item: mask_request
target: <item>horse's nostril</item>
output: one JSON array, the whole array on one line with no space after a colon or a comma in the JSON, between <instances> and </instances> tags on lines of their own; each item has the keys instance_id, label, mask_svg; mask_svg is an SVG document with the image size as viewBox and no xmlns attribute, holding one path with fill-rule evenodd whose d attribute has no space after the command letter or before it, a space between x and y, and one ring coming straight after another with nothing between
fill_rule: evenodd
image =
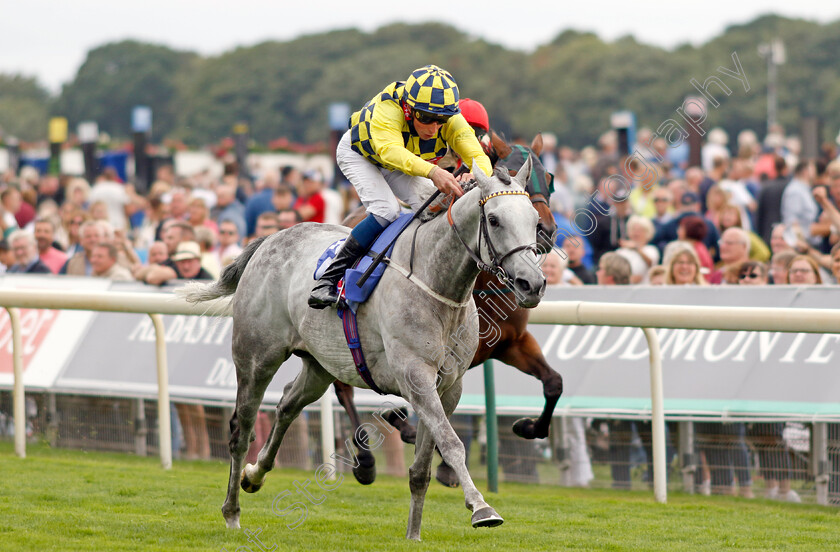
<instances>
[{"instance_id":1,"label":"horse's nostril","mask_svg":"<svg viewBox=\"0 0 840 552\"><path fill-rule=\"evenodd\" d=\"M515 285L522 291L528 293L531 289L531 287L527 280L525 280L521 278L517 278L516 280L515 278Z\"/></svg>"}]
</instances>

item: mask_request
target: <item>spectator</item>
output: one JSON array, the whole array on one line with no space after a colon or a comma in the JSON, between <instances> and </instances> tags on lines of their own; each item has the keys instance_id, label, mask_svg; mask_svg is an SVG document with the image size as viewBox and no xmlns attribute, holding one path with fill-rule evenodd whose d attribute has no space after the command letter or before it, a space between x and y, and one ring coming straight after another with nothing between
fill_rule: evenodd
<instances>
[{"instance_id":1,"label":"spectator","mask_svg":"<svg viewBox=\"0 0 840 552\"><path fill-rule=\"evenodd\" d=\"M832 249L830 253L831 263L831 273L836 283L840 283L840 243L837 243Z\"/></svg>"},{"instance_id":2,"label":"spectator","mask_svg":"<svg viewBox=\"0 0 840 552\"><path fill-rule=\"evenodd\" d=\"M738 279L739 285L767 285L769 276L767 266L763 263L758 261L750 260L741 264L738 271Z\"/></svg>"},{"instance_id":3,"label":"spectator","mask_svg":"<svg viewBox=\"0 0 840 552\"><path fill-rule=\"evenodd\" d=\"M3 274L7 272L9 268L15 264L14 253L12 252L8 242L6 239L0 238L0 274Z\"/></svg>"},{"instance_id":4,"label":"spectator","mask_svg":"<svg viewBox=\"0 0 840 552\"><path fill-rule=\"evenodd\" d=\"M700 261L692 245L687 242L675 242L669 251L669 256L666 256L667 270L665 281L666 285L706 285L706 280L702 277Z\"/></svg>"},{"instance_id":5,"label":"spectator","mask_svg":"<svg viewBox=\"0 0 840 552\"><path fill-rule=\"evenodd\" d=\"M589 237L593 250L593 258L596 262L605 252L614 251L619 248L623 240L630 240L627 223L632 213L632 207L626 195L619 195L627 191L617 191L615 197L608 195L606 188L610 183L603 181L600 187L604 189L603 194L612 205L604 216L604 211L595 211L601 207L596 202L592 202L590 212L595 215L595 227Z\"/></svg>"},{"instance_id":6,"label":"spectator","mask_svg":"<svg viewBox=\"0 0 840 552\"><path fill-rule=\"evenodd\" d=\"M213 279L218 279L221 272L221 266L217 256L213 251L216 241L216 236L211 229L205 226L194 227L195 235L195 241L199 244L201 251L201 266L211 275Z\"/></svg>"},{"instance_id":7,"label":"spectator","mask_svg":"<svg viewBox=\"0 0 840 552\"><path fill-rule=\"evenodd\" d=\"M3 237L8 238L13 231L19 228L18 222L15 216L21 208L23 202L21 192L13 187L8 187L0 193L0 226L3 232Z\"/></svg>"},{"instance_id":8,"label":"spectator","mask_svg":"<svg viewBox=\"0 0 840 552\"><path fill-rule=\"evenodd\" d=\"M742 228L732 227L723 232L719 243L720 247L720 256L721 260L717 267L717 270L713 272L709 280L713 284L719 284L725 282L729 284L737 284L737 270L743 262L749 260L750 246L750 238Z\"/></svg>"},{"instance_id":9,"label":"spectator","mask_svg":"<svg viewBox=\"0 0 840 552\"><path fill-rule=\"evenodd\" d=\"M678 239L677 231L680 221L685 217L693 215L702 217L700 210L700 197L693 192L689 191L683 193L679 201L679 209L674 219L660 227L656 232L652 240L652 244L657 246L663 253L663 259L665 249L667 244ZM717 251L718 232L715 226L709 221L704 219L707 228L707 232L703 242L714 258L713 250Z\"/></svg>"},{"instance_id":10,"label":"spectator","mask_svg":"<svg viewBox=\"0 0 840 552\"><path fill-rule=\"evenodd\" d=\"M556 251L552 250L544 255L541 267L545 277L547 289L548 288L570 285L584 285L567 267L567 263Z\"/></svg>"},{"instance_id":11,"label":"spectator","mask_svg":"<svg viewBox=\"0 0 840 552\"><path fill-rule=\"evenodd\" d=\"M218 224L221 229L222 222L229 221L235 225L238 236L246 236L245 207L236 197L236 186L231 184L221 184L215 188L217 199L215 207L211 211L211 216Z\"/></svg>"},{"instance_id":12,"label":"spectator","mask_svg":"<svg viewBox=\"0 0 840 552\"><path fill-rule=\"evenodd\" d=\"M786 283L796 285L814 285L823 283L819 268L816 262L813 258L805 255L797 255L792 260L789 265L787 272L787 279Z\"/></svg>"},{"instance_id":13,"label":"spectator","mask_svg":"<svg viewBox=\"0 0 840 552\"><path fill-rule=\"evenodd\" d=\"M770 250L765 242L755 233L747 229L743 223L743 209L731 204L725 204L720 212L720 223L719 227L722 233L729 228L740 228L745 231L750 241L749 255L750 259L764 263L769 261L771 255Z\"/></svg>"},{"instance_id":14,"label":"spectator","mask_svg":"<svg viewBox=\"0 0 840 552\"><path fill-rule=\"evenodd\" d=\"M727 205L730 199L730 194L720 186L716 184L710 187L706 194L705 203L705 218L711 222L720 230L720 212L725 205Z\"/></svg>"},{"instance_id":15,"label":"spectator","mask_svg":"<svg viewBox=\"0 0 840 552\"><path fill-rule=\"evenodd\" d=\"M94 184L90 191L89 201L93 210L93 204L101 202L106 207L107 219L114 229L128 230L128 206L131 202L131 198L126 189L126 185L120 182L116 171L110 167L106 167L96 179ZM95 219L99 217L92 215Z\"/></svg>"},{"instance_id":16,"label":"spectator","mask_svg":"<svg viewBox=\"0 0 840 552\"><path fill-rule=\"evenodd\" d=\"M666 285L667 269L665 266L657 265L650 268L648 272L647 279L647 283L650 285Z\"/></svg>"},{"instance_id":17,"label":"spectator","mask_svg":"<svg viewBox=\"0 0 840 552\"><path fill-rule=\"evenodd\" d=\"M152 264L159 264L165 262L168 257L168 250L166 244L161 241L156 241L149 247L148 258L148 262Z\"/></svg>"},{"instance_id":18,"label":"spectator","mask_svg":"<svg viewBox=\"0 0 840 552\"><path fill-rule=\"evenodd\" d=\"M323 185L323 178L319 172L315 170L310 170L303 173L302 179L297 189L298 193L298 197L293 206L300 214L302 220L306 222L316 222L323 223L326 210L326 204L323 196L321 192Z\"/></svg>"},{"instance_id":19,"label":"spectator","mask_svg":"<svg viewBox=\"0 0 840 552\"><path fill-rule=\"evenodd\" d=\"M272 204L275 212L280 212L287 209L292 209L295 200L292 188L288 183L280 182L272 197Z\"/></svg>"},{"instance_id":20,"label":"spectator","mask_svg":"<svg viewBox=\"0 0 840 552\"><path fill-rule=\"evenodd\" d=\"M50 218L39 218L35 220L34 236L36 240L40 260L50 269L53 274L58 274L62 267L66 262L68 258L66 254L54 246L55 225Z\"/></svg>"},{"instance_id":21,"label":"spectator","mask_svg":"<svg viewBox=\"0 0 840 552\"><path fill-rule=\"evenodd\" d=\"M583 260L585 252L585 247L583 241L577 237L567 236L563 241L561 246L567 257L567 268L584 284L597 284L596 275L583 264Z\"/></svg>"},{"instance_id":22,"label":"spectator","mask_svg":"<svg viewBox=\"0 0 840 552\"><path fill-rule=\"evenodd\" d=\"M703 218L697 215L690 215L682 219L679 224L677 234L679 240L689 242L694 249L700 262L701 272L708 281L714 269L714 264L711 255L703 242L707 232L707 225Z\"/></svg>"},{"instance_id":23,"label":"spectator","mask_svg":"<svg viewBox=\"0 0 840 552\"><path fill-rule=\"evenodd\" d=\"M38 258L37 243L34 236L22 230L17 230L11 233L8 240L14 257L15 264L8 269L8 273L45 274L51 274L50 269Z\"/></svg>"},{"instance_id":24,"label":"spectator","mask_svg":"<svg viewBox=\"0 0 840 552\"><path fill-rule=\"evenodd\" d=\"M117 263L118 255L118 248L112 243L107 241L96 244L93 248L90 258L90 263L92 267L92 276L97 277L106 278L115 281L133 281L134 279L129 270Z\"/></svg>"},{"instance_id":25,"label":"spectator","mask_svg":"<svg viewBox=\"0 0 840 552\"><path fill-rule=\"evenodd\" d=\"M816 222L819 209L817 203L812 194L811 184L814 176L814 168L811 162L803 161L796 166L793 177L784 189L781 201L782 222L787 226L796 226L805 238L814 245L818 245L818 241L811 236L811 225Z\"/></svg>"},{"instance_id":26,"label":"spectator","mask_svg":"<svg viewBox=\"0 0 840 552\"><path fill-rule=\"evenodd\" d=\"M169 256L168 250L166 244L161 241L156 241L149 246L146 264L138 263L131 267L131 272L134 279L143 281L145 280L145 276L151 266L165 263Z\"/></svg>"},{"instance_id":27,"label":"spectator","mask_svg":"<svg viewBox=\"0 0 840 552\"><path fill-rule=\"evenodd\" d=\"M216 222L209 218L209 210L204 199L200 197L193 197L189 203L187 218L188 223L195 228L202 227L206 227L210 229L215 237L218 232L218 226Z\"/></svg>"},{"instance_id":28,"label":"spectator","mask_svg":"<svg viewBox=\"0 0 840 552\"><path fill-rule=\"evenodd\" d=\"M66 197L64 205L69 205L83 211L88 208L91 189L90 184L83 178L77 177L72 179L68 182L65 194Z\"/></svg>"},{"instance_id":29,"label":"spectator","mask_svg":"<svg viewBox=\"0 0 840 552\"><path fill-rule=\"evenodd\" d=\"M229 219L219 222L219 240L218 247L215 253L220 267L224 268L233 261L242 250L240 243L239 226L232 220Z\"/></svg>"},{"instance_id":30,"label":"spectator","mask_svg":"<svg viewBox=\"0 0 840 552\"><path fill-rule=\"evenodd\" d=\"M79 276L88 276L92 275L92 267L90 263L90 256L95 245L107 240L103 225L99 221L89 220L82 224L80 230L80 240L81 250L70 257L58 273L63 274Z\"/></svg>"},{"instance_id":31,"label":"spectator","mask_svg":"<svg viewBox=\"0 0 840 552\"><path fill-rule=\"evenodd\" d=\"M756 224L756 232L766 243L771 240L772 226L782 220L781 204L783 194L788 183L787 170L784 158L778 155L773 155L774 169L778 176L763 183L757 197Z\"/></svg>"},{"instance_id":32,"label":"spectator","mask_svg":"<svg viewBox=\"0 0 840 552\"><path fill-rule=\"evenodd\" d=\"M168 203L171 218L178 220L185 220L188 214L190 197L189 191L182 187L174 188L163 196L163 200Z\"/></svg>"},{"instance_id":33,"label":"spectator","mask_svg":"<svg viewBox=\"0 0 840 552\"><path fill-rule=\"evenodd\" d=\"M44 201L48 199L54 201L56 205L61 205L64 201L64 189L58 176L48 174L42 177L38 182L36 187L37 191L36 201L35 205L38 206ZM25 224L20 225L25 227Z\"/></svg>"},{"instance_id":34,"label":"spectator","mask_svg":"<svg viewBox=\"0 0 840 552\"><path fill-rule=\"evenodd\" d=\"M654 246L648 244L654 233L654 226L650 220L634 214L626 222L628 239L620 240L620 248L616 251L630 262L632 271L631 284L642 283L650 267L658 264L660 256L658 249Z\"/></svg>"},{"instance_id":35,"label":"spectator","mask_svg":"<svg viewBox=\"0 0 840 552\"><path fill-rule=\"evenodd\" d=\"M770 275L774 284L786 284L788 277L788 269L792 261L798 254L793 250L778 252L772 256L771 260Z\"/></svg>"},{"instance_id":36,"label":"spectator","mask_svg":"<svg viewBox=\"0 0 840 552\"><path fill-rule=\"evenodd\" d=\"M792 233L788 233L786 226L782 223L778 223L773 225L770 236L770 247L772 255L785 251L794 251L794 247L796 244L796 240Z\"/></svg>"},{"instance_id":37,"label":"spectator","mask_svg":"<svg viewBox=\"0 0 840 552\"><path fill-rule=\"evenodd\" d=\"M629 285L632 271L629 261L619 254L615 252L606 252L599 261L599 267L596 274L599 285Z\"/></svg>"},{"instance_id":38,"label":"spectator","mask_svg":"<svg viewBox=\"0 0 840 552\"><path fill-rule=\"evenodd\" d=\"M172 258L176 252L180 243L189 242L195 243L195 231L186 221L172 220L164 223L163 240L166 245L169 257L163 263L146 266L135 270L134 274L137 279L152 285L163 285L168 281L182 277L178 271L177 267Z\"/></svg>"},{"instance_id":39,"label":"spectator","mask_svg":"<svg viewBox=\"0 0 840 552\"><path fill-rule=\"evenodd\" d=\"M263 212L257 218L257 224L256 222L254 237L257 238L268 236L278 231L279 230L278 221L278 215L273 212Z\"/></svg>"},{"instance_id":40,"label":"spectator","mask_svg":"<svg viewBox=\"0 0 840 552\"><path fill-rule=\"evenodd\" d=\"M261 179L257 181L256 191L247 201L245 205L245 215L247 236L254 236L256 232L257 219L260 214L274 211L274 207L272 202L274 191L280 183L278 175L272 171L268 171ZM289 182L292 178L294 183L298 181L299 170L290 167L284 167L281 172L284 181Z\"/></svg>"},{"instance_id":41,"label":"spectator","mask_svg":"<svg viewBox=\"0 0 840 552\"><path fill-rule=\"evenodd\" d=\"M720 160L728 161L730 157L730 153L726 146L728 142L728 134L722 128L716 127L709 132L706 144L701 148L702 169L709 173L716 167Z\"/></svg>"},{"instance_id":42,"label":"spectator","mask_svg":"<svg viewBox=\"0 0 840 552\"><path fill-rule=\"evenodd\" d=\"M706 201L706 197L710 188L718 183L724 178L728 171L729 167L729 161L728 157L718 157L713 161L711 169L704 168L706 174L699 185L699 191L697 192L701 202L701 207L704 213L707 211Z\"/></svg>"},{"instance_id":43,"label":"spectator","mask_svg":"<svg viewBox=\"0 0 840 552\"><path fill-rule=\"evenodd\" d=\"M670 189L666 187L657 187L653 193L653 202L655 214L652 220L656 231L674 218L673 209L673 195Z\"/></svg>"},{"instance_id":44,"label":"spectator","mask_svg":"<svg viewBox=\"0 0 840 552\"><path fill-rule=\"evenodd\" d=\"M201 265L201 250L199 244L193 241L186 241L179 244L174 255L171 258L174 263L177 270L178 278L193 280L213 280L212 275L205 270Z\"/></svg>"}]
</instances>

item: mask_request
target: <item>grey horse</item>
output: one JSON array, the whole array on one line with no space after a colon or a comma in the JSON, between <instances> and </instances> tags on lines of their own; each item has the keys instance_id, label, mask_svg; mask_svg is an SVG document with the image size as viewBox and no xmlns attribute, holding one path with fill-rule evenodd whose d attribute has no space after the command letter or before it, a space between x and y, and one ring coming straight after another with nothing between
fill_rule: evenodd
<instances>
[{"instance_id":1,"label":"grey horse","mask_svg":"<svg viewBox=\"0 0 840 552\"><path fill-rule=\"evenodd\" d=\"M476 488L465 464L465 450L448 420L461 398L462 378L478 345L478 313L471 292L480 267L504 275L515 289L519 304L525 308L538 305L546 284L534 251L538 215L524 189L530 170L530 159L512 179L505 169L498 169L491 178L474 169L477 185L454 203L447 216L440 216L415 228L420 222L414 221L397 243L388 268L369 300L358 308L358 331L371 375L381 390L407 399L419 417L415 456L409 471L411 498L406 538L419 540L423 505L429 481L435 444L459 478L473 527L492 527L504 522ZM232 294L233 318L232 355L238 379L236 405L230 424L230 478L222 512L229 528L240 528L239 486L249 493L259 490L273 463L286 430L305 406L319 399L336 379L355 387L368 388L357 372L334 309L314 310L307 305L316 259L330 244L347 235L347 228L321 224L300 224L250 244L213 284L190 283L180 294L190 302L203 302ZM268 385L278 368L293 354L302 358L302 371L285 388L269 438L259 454L256 464L241 467L250 442L258 409Z\"/></svg>"}]
</instances>

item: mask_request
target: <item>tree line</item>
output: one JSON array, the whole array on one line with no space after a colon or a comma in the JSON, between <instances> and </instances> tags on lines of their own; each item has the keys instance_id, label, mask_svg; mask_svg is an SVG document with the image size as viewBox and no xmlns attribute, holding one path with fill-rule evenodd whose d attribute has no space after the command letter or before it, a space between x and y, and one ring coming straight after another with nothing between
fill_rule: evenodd
<instances>
[{"instance_id":1,"label":"tree line","mask_svg":"<svg viewBox=\"0 0 840 552\"><path fill-rule=\"evenodd\" d=\"M824 139L832 139L840 126L840 68L835 59L840 47L840 21L824 25L804 20L767 15L742 25L731 26L718 36L699 46L685 44L670 50L637 42L631 35L608 43L590 32L565 31L531 53L510 50L443 24L391 24L369 33L351 29L315 34L284 42L268 41L210 57L134 41L111 42L91 50L74 78L53 98L34 78L0 74L0 130L25 140L44 139L49 116L67 116L72 130L79 121L94 120L113 137L130 137L130 109L135 105L150 105L154 114L153 140L174 139L196 146L217 142L230 134L235 122L248 122L252 139L265 143L283 135L293 141L310 143L325 140L328 134L327 105L333 102L346 102L355 111L390 81L403 79L416 67L432 62L450 70L460 85L462 96L483 101L491 116L491 125L509 135L529 138L539 131L556 133L561 144L577 147L590 144L609 126L609 114L618 110L633 110L639 125L655 126L671 116L687 95L697 95L689 80L702 80L719 66L729 66L732 53L736 51L752 87L748 94L723 99L719 108L709 111L709 125L722 127L732 134L749 127L761 136L765 133L767 70L757 46L778 37L786 44L787 62L778 69L778 119L788 132L796 133L801 118L814 115L822 119Z\"/></svg>"}]
</instances>

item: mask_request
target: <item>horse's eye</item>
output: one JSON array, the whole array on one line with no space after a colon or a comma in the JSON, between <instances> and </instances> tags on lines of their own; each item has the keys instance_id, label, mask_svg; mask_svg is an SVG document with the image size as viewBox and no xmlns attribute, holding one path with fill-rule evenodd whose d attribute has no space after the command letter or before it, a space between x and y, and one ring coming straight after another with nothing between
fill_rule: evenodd
<instances>
[{"instance_id":1,"label":"horse's eye","mask_svg":"<svg viewBox=\"0 0 840 552\"><path fill-rule=\"evenodd\" d=\"M494 215L489 215L488 220L489 224L493 227L498 227L499 223L498 218Z\"/></svg>"}]
</instances>

